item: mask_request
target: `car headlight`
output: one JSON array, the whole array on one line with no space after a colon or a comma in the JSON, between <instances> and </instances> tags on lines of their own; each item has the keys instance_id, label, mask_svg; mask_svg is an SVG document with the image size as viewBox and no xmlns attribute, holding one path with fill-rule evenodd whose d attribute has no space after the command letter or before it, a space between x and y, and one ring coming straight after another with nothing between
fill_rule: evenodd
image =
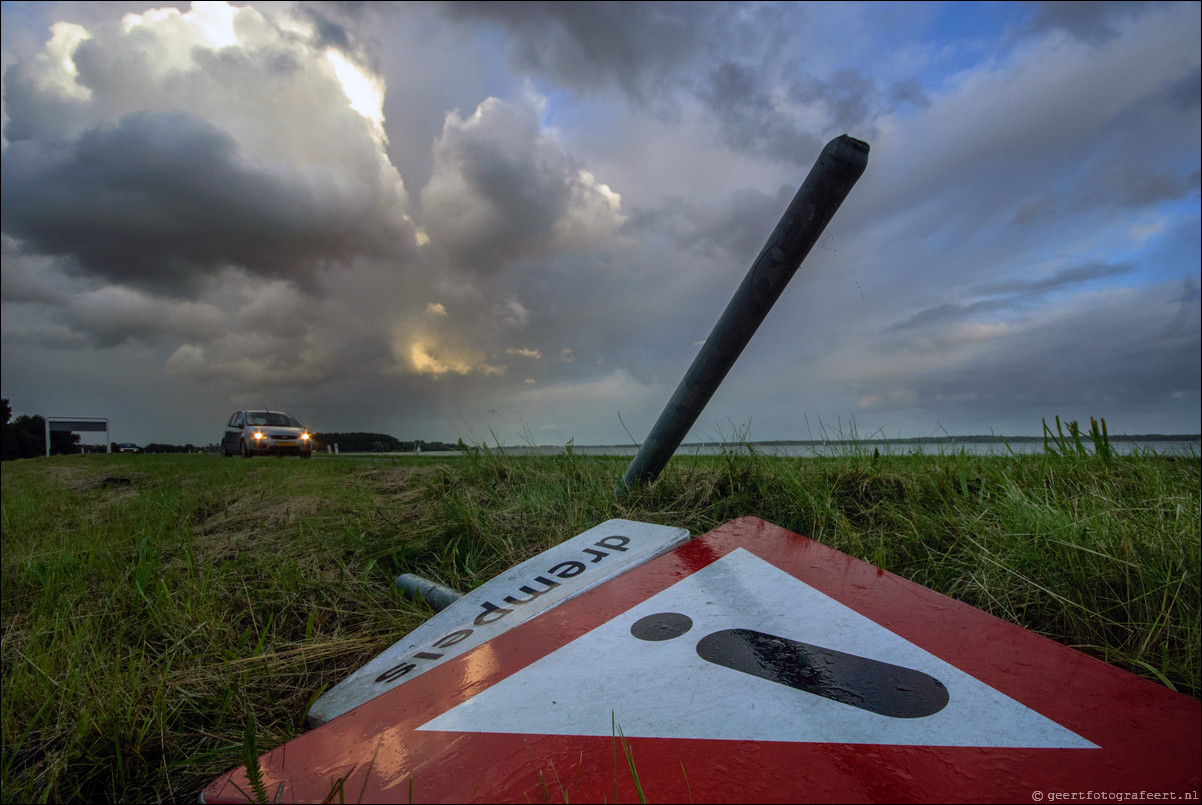
<instances>
[{"instance_id":1,"label":"car headlight","mask_svg":"<svg viewBox=\"0 0 1202 805\"><path fill-rule=\"evenodd\" d=\"M256 440L260 440L264 438L264 436L262 432L256 431L253 435L253 436Z\"/></svg>"},{"instance_id":2,"label":"car headlight","mask_svg":"<svg viewBox=\"0 0 1202 805\"><path fill-rule=\"evenodd\" d=\"M300 437L302 441L307 441L310 439L310 435L307 433L303 433Z\"/></svg>"}]
</instances>

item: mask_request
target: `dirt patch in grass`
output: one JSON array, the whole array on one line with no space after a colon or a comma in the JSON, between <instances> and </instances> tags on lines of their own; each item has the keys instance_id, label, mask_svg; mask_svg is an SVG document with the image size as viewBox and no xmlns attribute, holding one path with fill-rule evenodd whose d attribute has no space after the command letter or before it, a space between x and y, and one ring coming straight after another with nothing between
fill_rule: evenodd
<instances>
[{"instance_id":1,"label":"dirt patch in grass","mask_svg":"<svg viewBox=\"0 0 1202 805\"><path fill-rule=\"evenodd\" d=\"M192 548L195 559L201 562L212 562L231 557L244 550L274 550L283 540L294 541L306 518L315 518L328 507L328 502L317 496L294 495L283 492L271 493L248 489L227 500L227 506L217 511L200 510L193 513Z\"/></svg>"},{"instance_id":2,"label":"dirt patch in grass","mask_svg":"<svg viewBox=\"0 0 1202 805\"><path fill-rule=\"evenodd\" d=\"M138 495L140 490L154 484L152 477L147 472L114 472L113 466L55 466L50 468L50 474L60 489L83 492L94 493L91 506L94 510L125 503Z\"/></svg>"},{"instance_id":3,"label":"dirt patch in grass","mask_svg":"<svg viewBox=\"0 0 1202 805\"><path fill-rule=\"evenodd\" d=\"M201 506L192 515L192 550L196 561L209 562L231 558L246 550L270 550L289 551L294 541L346 529L350 524L369 529L374 521L396 524L429 494L428 478L439 471L437 467L371 467L347 475L346 486L364 486L364 494L357 500L311 493L299 494L289 489L262 489L248 488L234 490L219 503Z\"/></svg>"},{"instance_id":4,"label":"dirt patch in grass","mask_svg":"<svg viewBox=\"0 0 1202 805\"><path fill-rule=\"evenodd\" d=\"M46 465L44 471L46 476L52 478L57 485L74 489L88 488L105 470L90 466Z\"/></svg>"},{"instance_id":5,"label":"dirt patch in grass","mask_svg":"<svg viewBox=\"0 0 1202 805\"><path fill-rule=\"evenodd\" d=\"M388 466L384 467L373 467L363 472L359 477L367 483L375 487L375 491L382 497L397 500L411 500L422 496L428 491L430 480L446 472L447 468L437 465L425 467Z\"/></svg>"}]
</instances>

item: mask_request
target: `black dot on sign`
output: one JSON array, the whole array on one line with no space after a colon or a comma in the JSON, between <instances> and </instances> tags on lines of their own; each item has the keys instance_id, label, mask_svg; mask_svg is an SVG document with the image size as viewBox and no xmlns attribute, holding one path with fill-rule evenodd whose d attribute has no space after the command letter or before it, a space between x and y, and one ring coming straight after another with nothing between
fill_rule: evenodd
<instances>
[{"instance_id":1,"label":"black dot on sign","mask_svg":"<svg viewBox=\"0 0 1202 805\"><path fill-rule=\"evenodd\" d=\"M651 615L642 618L632 625L630 630L632 635L639 639L647 641L660 641L673 639L688 632L692 626L692 619L683 614L671 612L664 612Z\"/></svg>"}]
</instances>

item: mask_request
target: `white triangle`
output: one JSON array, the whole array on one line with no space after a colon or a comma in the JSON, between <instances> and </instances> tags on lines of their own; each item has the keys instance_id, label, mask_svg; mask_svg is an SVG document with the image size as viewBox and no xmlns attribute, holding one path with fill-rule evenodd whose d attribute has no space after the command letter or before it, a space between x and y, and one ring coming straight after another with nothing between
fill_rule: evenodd
<instances>
[{"instance_id":1,"label":"white triangle","mask_svg":"<svg viewBox=\"0 0 1202 805\"><path fill-rule=\"evenodd\" d=\"M1090 742L992 688L743 549L738 549L421 726L422 730L468 732L613 736L615 722L626 737L641 737L977 747L1098 748ZM949 703L931 716L895 719L710 663L697 656L696 645L702 637L726 629L749 629L920 671L940 681L948 689ZM651 643L631 636L631 626L644 617L665 611L685 614L694 622L687 635Z\"/></svg>"}]
</instances>

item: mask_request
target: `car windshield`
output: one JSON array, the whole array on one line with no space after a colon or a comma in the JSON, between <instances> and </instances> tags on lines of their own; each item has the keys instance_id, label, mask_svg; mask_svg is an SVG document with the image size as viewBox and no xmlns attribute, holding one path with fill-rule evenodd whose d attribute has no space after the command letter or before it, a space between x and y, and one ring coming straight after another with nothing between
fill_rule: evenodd
<instances>
[{"instance_id":1,"label":"car windshield","mask_svg":"<svg viewBox=\"0 0 1202 805\"><path fill-rule=\"evenodd\" d=\"M290 415L285 413L267 412L247 412L248 425L269 426L301 427L300 423Z\"/></svg>"}]
</instances>

